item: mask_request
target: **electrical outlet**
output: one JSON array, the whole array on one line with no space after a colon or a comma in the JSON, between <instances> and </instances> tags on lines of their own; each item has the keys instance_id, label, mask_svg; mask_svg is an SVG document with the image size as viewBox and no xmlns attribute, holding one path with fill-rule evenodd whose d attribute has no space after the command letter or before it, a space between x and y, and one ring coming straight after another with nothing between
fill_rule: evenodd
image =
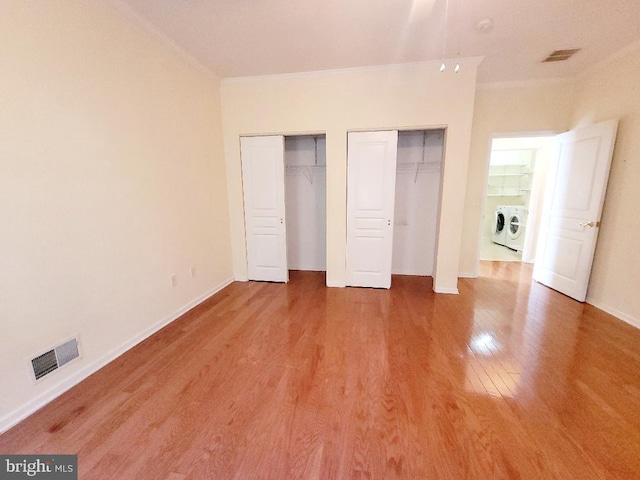
<instances>
[{"instance_id":1,"label":"electrical outlet","mask_svg":"<svg viewBox=\"0 0 640 480\"><path fill-rule=\"evenodd\" d=\"M170 283L172 287L175 287L177 284L177 276L174 274L173 273L170 277Z\"/></svg>"},{"instance_id":2,"label":"electrical outlet","mask_svg":"<svg viewBox=\"0 0 640 480\"><path fill-rule=\"evenodd\" d=\"M190 269L190 275L192 278L195 277L196 273L196 270L194 266L191 266Z\"/></svg>"}]
</instances>

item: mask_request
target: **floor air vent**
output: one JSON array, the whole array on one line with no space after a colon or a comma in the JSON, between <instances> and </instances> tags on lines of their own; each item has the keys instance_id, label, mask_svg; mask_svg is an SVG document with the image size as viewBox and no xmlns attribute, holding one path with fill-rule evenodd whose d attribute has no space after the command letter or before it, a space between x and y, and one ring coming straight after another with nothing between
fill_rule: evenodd
<instances>
[{"instance_id":1,"label":"floor air vent","mask_svg":"<svg viewBox=\"0 0 640 480\"><path fill-rule=\"evenodd\" d=\"M31 360L32 365L35 378L37 380L74 359L79 357L78 342L75 338Z\"/></svg>"}]
</instances>

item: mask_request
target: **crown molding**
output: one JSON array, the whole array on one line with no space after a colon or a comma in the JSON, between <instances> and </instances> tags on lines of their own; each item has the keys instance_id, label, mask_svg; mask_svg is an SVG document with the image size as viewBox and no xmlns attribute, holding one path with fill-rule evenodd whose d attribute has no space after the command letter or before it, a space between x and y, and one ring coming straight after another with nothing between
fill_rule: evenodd
<instances>
[{"instance_id":1,"label":"crown molding","mask_svg":"<svg viewBox=\"0 0 640 480\"><path fill-rule=\"evenodd\" d=\"M514 88L531 88L558 85L569 85L574 84L576 80L575 77L556 77L554 78L545 78L515 81L494 82L480 83L477 84L477 90L498 90Z\"/></svg>"},{"instance_id":2,"label":"crown molding","mask_svg":"<svg viewBox=\"0 0 640 480\"><path fill-rule=\"evenodd\" d=\"M399 71L416 70L430 68L437 70L443 62L440 60L427 61L358 67L338 69L332 69L278 74L232 77L227 77L222 79L222 84L248 83L295 78L310 78L322 76L331 76L358 73ZM461 57L459 58L448 58L444 60L444 64L453 64L457 62L463 65L469 65L475 68L483 61L484 57Z\"/></svg>"}]
</instances>

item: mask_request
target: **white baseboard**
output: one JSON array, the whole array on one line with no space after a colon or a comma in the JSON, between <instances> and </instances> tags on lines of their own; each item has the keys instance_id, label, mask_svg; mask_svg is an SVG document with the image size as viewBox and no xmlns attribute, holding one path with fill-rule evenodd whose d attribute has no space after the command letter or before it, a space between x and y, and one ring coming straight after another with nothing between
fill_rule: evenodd
<instances>
[{"instance_id":1,"label":"white baseboard","mask_svg":"<svg viewBox=\"0 0 640 480\"><path fill-rule=\"evenodd\" d=\"M587 303L588 303L609 314L614 316L623 321L635 327L640 329L640 320L635 318L616 309L612 307L587 299Z\"/></svg>"},{"instance_id":2,"label":"white baseboard","mask_svg":"<svg viewBox=\"0 0 640 480\"><path fill-rule=\"evenodd\" d=\"M21 407L7 414L0 419L0 435L78 384L85 379L132 348L180 317L185 313L206 300L233 282L234 278L228 278L212 289L193 300L172 314L164 318L122 345L109 352L97 360L87 365L69 377L56 384Z\"/></svg>"},{"instance_id":3,"label":"white baseboard","mask_svg":"<svg viewBox=\"0 0 640 480\"><path fill-rule=\"evenodd\" d=\"M476 278L479 276L478 273L474 272L462 272L464 273L459 273L458 276L460 278Z\"/></svg>"},{"instance_id":4,"label":"white baseboard","mask_svg":"<svg viewBox=\"0 0 640 480\"><path fill-rule=\"evenodd\" d=\"M326 280L326 286L332 288L345 288L346 286L345 282L338 282Z\"/></svg>"},{"instance_id":5,"label":"white baseboard","mask_svg":"<svg viewBox=\"0 0 640 480\"><path fill-rule=\"evenodd\" d=\"M326 272L326 268L322 265L304 264L300 264L296 265L288 264L287 266L288 270L299 271L323 272Z\"/></svg>"},{"instance_id":6,"label":"white baseboard","mask_svg":"<svg viewBox=\"0 0 640 480\"><path fill-rule=\"evenodd\" d=\"M457 288L437 288L434 286L433 290L435 293L442 294L455 294L455 295L459 294L459 292Z\"/></svg>"}]
</instances>

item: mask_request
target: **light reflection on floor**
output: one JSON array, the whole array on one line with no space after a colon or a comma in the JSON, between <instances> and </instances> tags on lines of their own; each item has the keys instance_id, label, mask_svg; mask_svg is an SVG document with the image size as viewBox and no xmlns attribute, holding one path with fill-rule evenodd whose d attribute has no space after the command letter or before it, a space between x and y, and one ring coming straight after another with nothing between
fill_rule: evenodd
<instances>
[{"instance_id":1,"label":"light reflection on floor","mask_svg":"<svg viewBox=\"0 0 640 480\"><path fill-rule=\"evenodd\" d=\"M480 276L494 279L497 291L490 295L479 296L474 305L473 324L467 352L465 390L473 393L508 398L523 398L532 392L532 385L536 383L536 379L540 341L544 324L546 308L541 308L547 293L546 288L531 281L532 266L525 264L511 264L500 262L482 262Z\"/></svg>"}]
</instances>

